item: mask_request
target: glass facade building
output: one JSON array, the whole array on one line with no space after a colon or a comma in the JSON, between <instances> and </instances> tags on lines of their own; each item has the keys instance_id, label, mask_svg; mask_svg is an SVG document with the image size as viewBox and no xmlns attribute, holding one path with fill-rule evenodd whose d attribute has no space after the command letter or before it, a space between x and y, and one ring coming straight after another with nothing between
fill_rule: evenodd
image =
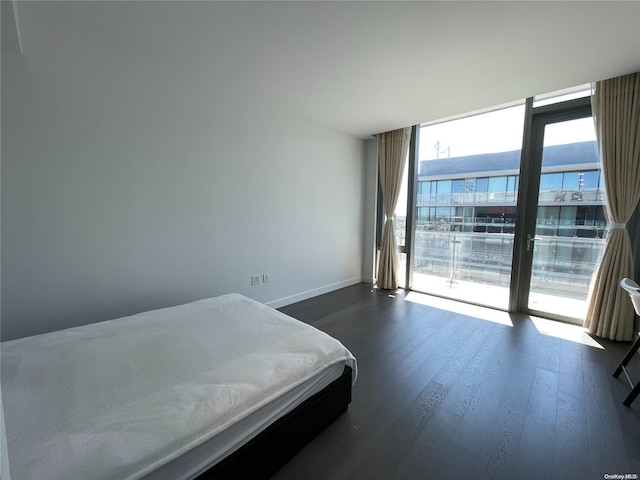
<instances>
[{"instance_id":1,"label":"glass facade building","mask_svg":"<svg viewBox=\"0 0 640 480\"><path fill-rule=\"evenodd\" d=\"M520 151L513 151L420 161L418 169L414 265L414 273L508 287L509 283L518 198ZM538 214L536 224L536 254L532 274L532 289L551 292L560 285L575 299L586 300L588 285L602 249L606 224L603 205L603 193L595 141L545 147L538 199Z\"/></svg>"}]
</instances>

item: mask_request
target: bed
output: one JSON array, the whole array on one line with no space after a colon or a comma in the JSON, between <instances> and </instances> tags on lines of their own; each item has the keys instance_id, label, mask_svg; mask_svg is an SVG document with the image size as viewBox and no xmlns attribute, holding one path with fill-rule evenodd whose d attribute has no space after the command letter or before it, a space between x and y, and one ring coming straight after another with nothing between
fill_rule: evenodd
<instances>
[{"instance_id":1,"label":"bed","mask_svg":"<svg viewBox=\"0 0 640 480\"><path fill-rule=\"evenodd\" d=\"M47 479L157 479L254 478L267 477L348 407L357 373L356 359L339 341L313 327L236 293L178 306L2 343L2 389L10 472L13 480Z\"/></svg>"}]
</instances>

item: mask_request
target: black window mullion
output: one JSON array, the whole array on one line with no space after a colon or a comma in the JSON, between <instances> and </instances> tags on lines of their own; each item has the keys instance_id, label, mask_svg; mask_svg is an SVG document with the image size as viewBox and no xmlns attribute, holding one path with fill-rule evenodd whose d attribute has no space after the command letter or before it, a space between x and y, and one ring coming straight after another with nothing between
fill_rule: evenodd
<instances>
[{"instance_id":1,"label":"black window mullion","mask_svg":"<svg viewBox=\"0 0 640 480\"><path fill-rule=\"evenodd\" d=\"M415 230L417 211L417 188L418 190L417 172L419 137L419 126L412 126L409 154L408 165L407 211L405 241L406 265L406 280L405 285L406 289L411 289L413 281L413 269L415 234Z\"/></svg>"}]
</instances>

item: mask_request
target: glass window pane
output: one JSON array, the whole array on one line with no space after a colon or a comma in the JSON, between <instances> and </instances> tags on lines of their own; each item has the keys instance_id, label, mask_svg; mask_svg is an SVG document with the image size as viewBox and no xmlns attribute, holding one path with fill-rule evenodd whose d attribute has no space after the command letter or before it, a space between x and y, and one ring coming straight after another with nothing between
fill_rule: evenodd
<instances>
[{"instance_id":1,"label":"glass window pane","mask_svg":"<svg viewBox=\"0 0 640 480\"><path fill-rule=\"evenodd\" d=\"M557 225L559 216L559 207L552 207L544 206L538 208L538 214L537 223L545 225Z\"/></svg>"},{"instance_id":2,"label":"glass window pane","mask_svg":"<svg viewBox=\"0 0 640 480\"><path fill-rule=\"evenodd\" d=\"M467 178L465 181L465 190L467 193L471 193L475 192L475 178Z\"/></svg>"},{"instance_id":3,"label":"glass window pane","mask_svg":"<svg viewBox=\"0 0 640 480\"><path fill-rule=\"evenodd\" d=\"M431 182L427 181L418 182L417 189L417 201L418 205L429 205L431 202L430 192L431 188Z\"/></svg>"},{"instance_id":4,"label":"glass window pane","mask_svg":"<svg viewBox=\"0 0 640 480\"><path fill-rule=\"evenodd\" d=\"M397 247L404 247L405 243L406 233L407 200L408 182L408 153L404 161L404 166L401 186L394 214L394 228L396 243ZM400 272L399 277L405 277L404 272Z\"/></svg>"},{"instance_id":5,"label":"glass window pane","mask_svg":"<svg viewBox=\"0 0 640 480\"><path fill-rule=\"evenodd\" d=\"M580 180L579 172L565 172L563 179L563 187L562 185L563 190L568 190L573 189L577 190L579 187L579 178Z\"/></svg>"},{"instance_id":6,"label":"glass window pane","mask_svg":"<svg viewBox=\"0 0 640 480\"><path fill-rule=\"evenodd\" d=\"M582 175L582 183L581 188L586 189L597 189L599 185L599 178L600 174L599 171L585 171Z\"/></svg>"},{"instance_id":7,"label":"glass window pane","mask_svg":"<svg viewBox=\"0 0 640 480\"><path fill-rule=\"evenodd\" d=\"M463 193L465 188L465 181L462 179L456 179L451 182L451 192L454 193Z\"/></svg>"},{"instance_id":8,"label":"glass window pane","mask_svg":"<svg viewBox=\"0 0 640 480\"><path fill-rule=\"evenodd\" d=\"M506 195L507 177L503 176L498 177L491 177L489 180L489 202L494 203L498 203L503 204L506 200Z\"/></svg>"},{"instance_id":9,"label":"glass window pane","mask_svg":"<svg viewBox=\"0 0 640 480\"><path fill-rule=\"evenodd\" d=\"M564 206L560 208L559 223L561 225L574 225L576 221L577 215L577 207L573 206Z\"/></svg>"},{"instance_id":10,"label":"glass window pane","mask_svg":"<svg viewBox=\"0 0 640 480\"><path fill-rule=\"evenodd\" d=\"M437 193L441 194L442 193L449 193L452 191L451 188L451 184L452 184L451 180L441 180L437 182Z\"/></svg>"},{"instance_id":11,"label":"glass window pane","mask_svg":"<svg viewBox=\"0 0 640 480\"><path fill-rule=\"evenodd\" d=\"M436 182L437 184L437 205L448 205L452 203L451 198L451 180L440 180Z\"/></svg>"},{"instance_id":12,"label":"glass window pane","mask_svg":"<svg viewBox=\"0 0 640 480\"><path fill-rule=\"evenodd\" d=\"M507 177L502 176L498 177L493 177L489 179L489 183L488 188L490 193L494 193L497 192L501 193L506 192L507 181Z\"/></svg>"},{"instance_id":13,"label":"glass window pane","mask_svg":"<svg viewBox=\"0 0 640 480\"><path fill-rule=\"evenodd\" d=\"M507 309L509 289L515 215L511 209L515 202L516 182L513 172L519 171L524 120L524 105L508 108L421 128L419 151L419 181L428 180L438 184L438 202L436 227L432 230L416 231L414 258L413 288L435 294ZM504 170L503 174L496 178L495 170ZM511 195L507 197L508 174L510 189ZM471 284L458 289L463 282Z\"/></svg>"},{"instance_id":14,"label":"glass window pane","mask_svg":"<svg viewBox=\"0 0 640 480\"><path fill-rule=\"evenodd\" d=\"M540 191L562 190L563 173L553 173L551 174L542 174L540 180Z\"/></svg>"},{"instance_id":15,"label":"glass window pane","mask_svg":"<svg viewBox=\"0 0 640 480\"><path fill-rule=\"evenodd\" d=\"M451 213L451 208L449 207L438 207L434 210L436 210L436 220L439 222L443 223L448 222L450 221Z\"/></svg>"}]
</instances>

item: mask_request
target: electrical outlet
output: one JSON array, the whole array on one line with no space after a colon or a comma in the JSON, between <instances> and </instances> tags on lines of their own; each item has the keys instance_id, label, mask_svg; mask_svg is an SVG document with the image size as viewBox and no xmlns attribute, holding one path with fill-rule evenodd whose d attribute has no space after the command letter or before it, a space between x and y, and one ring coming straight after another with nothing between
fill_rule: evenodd
<instances>
[{"instance_id":1,"label":"electrical outlet","mask_svg":"<svg viewBox=\"0 0 640 480\"><path fill-rule=\"evenodd\" d=\"M252 275L250 281L251 279L251 284L252 286L259 285L260 283L260 275Z\"/></svg>"},{"instance_id":2,"label":"electrical outlet","mask_svg":"<svg viewBox=\"0 0 640 480\"><path fill-rule=\"evenodd\" d=\"M263 273L262 276L262 283L268 283L269 279L269 274L265 273Z\"/></svg>"}]
</instances>

